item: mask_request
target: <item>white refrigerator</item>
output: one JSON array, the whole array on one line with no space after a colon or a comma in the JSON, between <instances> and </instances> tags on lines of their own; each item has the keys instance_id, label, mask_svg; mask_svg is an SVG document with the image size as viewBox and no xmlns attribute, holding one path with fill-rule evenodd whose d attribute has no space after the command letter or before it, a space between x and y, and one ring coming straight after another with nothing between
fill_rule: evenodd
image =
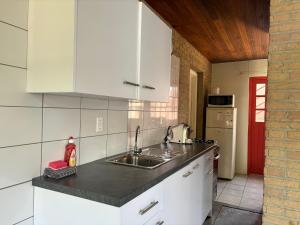
<instances>
[{"instance_id":1,"label":"white refrigerator","mask_svg":"<svg viewBox=\"0 0 300 225\"><path fill-rule=\"evenodd\" d=\"M218 177L226 179L233 179L235 171L235 166L236 144L236 130L237 112L237 108L207 108L206 121L206 140L216 140L220 148L220 157L218 161Z\"/></svg>"}]
</instances>

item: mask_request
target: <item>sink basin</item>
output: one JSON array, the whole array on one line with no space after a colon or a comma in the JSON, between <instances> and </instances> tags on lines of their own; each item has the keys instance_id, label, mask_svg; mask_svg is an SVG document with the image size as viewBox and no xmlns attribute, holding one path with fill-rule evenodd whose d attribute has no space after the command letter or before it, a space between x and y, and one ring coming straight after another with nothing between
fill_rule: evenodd
<instances>
[{"instance_id":1,"label":"sink basin","mask_svg":"<svg viewBox=\"0 0 300 225\"><path fill-rule=\"evenodd\" d=\"M116 164L131 166L149 169L153 169L169 161L168 159L164 159L160 157L151 156L145 155L134 156L133 154L125 154L127 155L118 156L107 160L108 162Z\"/></svg>"},{"instance_id":2,"label":"sink basin","mask_svg":"<svg viewBox=\"0 0 300 225\"><path fill-rule=\"evenodd\" d=\"M107 160L107 162L122 165L135 167L147 169L153 169L158 167L170 161L175 158L184 154L183 152L167 151L157 148L145 148L140 155L135 156L132 152L131 152L113 157Z\"/></svg>"}]
</instances>

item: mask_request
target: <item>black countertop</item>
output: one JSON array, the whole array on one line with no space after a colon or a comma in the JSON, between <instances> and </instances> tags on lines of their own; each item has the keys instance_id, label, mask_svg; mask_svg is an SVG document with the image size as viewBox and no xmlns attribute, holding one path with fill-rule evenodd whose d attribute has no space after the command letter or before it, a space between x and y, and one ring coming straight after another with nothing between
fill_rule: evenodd
<instances>
[{"instance_id":1,"label":"black countertop","mask_svg":"<svg viewBox=\"0 0 300 225\"><path fill-rule=\"evenodd\" d=\"M78 167L78 171L76 175L57 180L44 177L38 177L33 179L31 183L35 186L63 193L98 202L118 207L120 207L160 182L169 176L185 166L195 159L216 147L214 144L204 144L196 143L191 145L173 144L165 144L150 146L155 148L159 148L163 151L167 148L168 150L181 151L185 152L186 154L179 156L155 169L151 170L118 165L107 162L103 159L79 166Z\"/></svg>"}]
</instances>

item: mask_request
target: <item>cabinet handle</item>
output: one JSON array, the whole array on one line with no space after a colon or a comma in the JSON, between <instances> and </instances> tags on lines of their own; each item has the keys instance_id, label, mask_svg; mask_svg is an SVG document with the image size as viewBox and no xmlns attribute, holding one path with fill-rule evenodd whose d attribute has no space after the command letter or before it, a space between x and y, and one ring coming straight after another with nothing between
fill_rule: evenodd
<instances>
[{"instance_id":1,"label":"cabinet handle","mask_svg":"<svg viewBox=\"0 0 300 225\"><path fill-rule=\"evenodd\" d=\"M150 203L149 206L148 206L145 208L140 210L139 213L140 215L144 215L146 213L160 202L158 201L154 201Z\"/></svg>"},{"instance_id":2,"label":"cabinet handle","mask_svg":"<svg viewBox=\"0 0 300 225\"><path fill-rule=\"evenodd\" d=\"M184 179L185 178L191 175L193 172L189 171L187 173L183 174Z\"/></svg>"},{"instance_id":3,"label":"cabinet handle","mask_svg":"<svg viewBox=\"0 0 300 225\"><path fill-rule=\"evenodd\" d=\"M139 84L127 81L124 81L123 84L132 86L139 87L140 85Z\"/></svg>"},{"instance_id":4,"label":"cabinet handle","mask_svg":"<svg viewBox=\"0 0 300 225\"><path fill-rule=\"evenodd\" d=\"M150 86L146 85L142 85L142 87L146 89L155 90L157 88Z\"/></svg>"},{"instance_id":5,"label":"cabinet handle","mask_svg":"<svg viewBox=\"0 0 300 225\"><path fill-rule=\"evenodd\" d=\"M164 221L160 221L156 223L156 225L160 225L164 224Z\"/></svg>"},{"instance_id":6,"label":"cabinet handle","mask_svg":"<svg viewBox=\"0 0 300 225\"><path fill-rule=\"evenodd\" d=\"M212 169L208 171L208 175L211 175L213 173L213 169Z\"/></svg>"},{"instance_id":7,"label":"cabinet handle","mask_svg":"<svg viewBox=\"0 0 300 225\"><path fill-rule=\"evenodd\" d=\"M198 167L200 166L198 162L193 168L194 170L198 168L200 168Z\"/></svg>"}]
</instances>

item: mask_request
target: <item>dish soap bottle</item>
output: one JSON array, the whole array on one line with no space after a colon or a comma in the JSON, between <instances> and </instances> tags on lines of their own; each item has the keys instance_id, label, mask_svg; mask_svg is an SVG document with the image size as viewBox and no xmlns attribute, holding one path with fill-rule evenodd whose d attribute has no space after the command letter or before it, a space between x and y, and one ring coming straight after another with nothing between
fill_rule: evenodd
<instances>
[{"instance_id":1,"label":"dish soap bottle","mask_svg":"<svg viewBox=\"0 0 300 225\"><path fill-rule=\"evenodd\" d=\"M65 151L64 160L68 165L69 167L69 163L72 152L75 151L76 151L76 150L76 146L74 142L75 142L73 137L71 137L68 139L68 143L65 147ZM76 154L76 152L75 152L75 156Z\"/></svg>"},{"instance_id":2,"label":"dish soap bottle","mask_svg":"<svg viewBox=\"0 0 300 225\"><path fill-rule=\"evenodd\" d=\"M76 154L75 149L73 149L69 160L69 167L75 167L76 165Z\"/></svg>"}]
</instances>

